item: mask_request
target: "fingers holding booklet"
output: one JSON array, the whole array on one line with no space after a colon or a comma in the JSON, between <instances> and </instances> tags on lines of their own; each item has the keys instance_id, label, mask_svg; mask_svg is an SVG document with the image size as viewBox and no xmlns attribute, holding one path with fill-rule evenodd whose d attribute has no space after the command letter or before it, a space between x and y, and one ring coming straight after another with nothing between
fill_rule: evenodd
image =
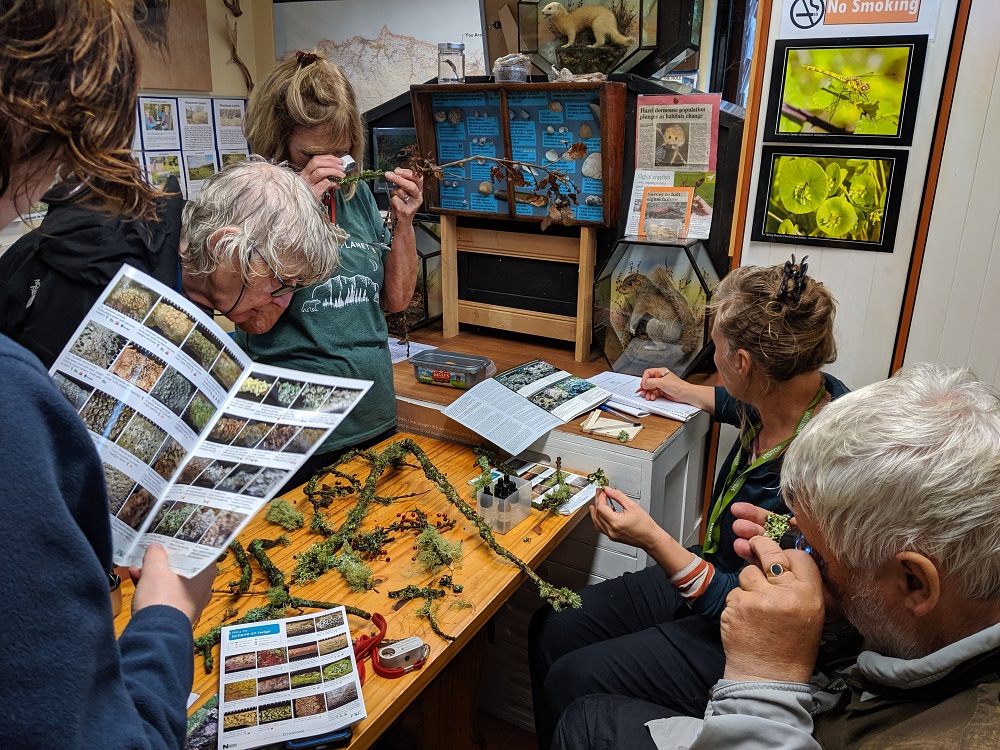
<instances>
[{"instance_id":1,"label":"fingers holding booklet","mask_svg":"<svg viewBox=\"0 0 1000 750\"><path fill-rule=\"evenodd\" d=\"M54 382L79 413L102 459L109 500L115 565L140 566L147 547L154 542L165 548L171 570L189 578L208 568L239 531L338 426L370 389L372 382L320 375L255 364L207 315L178 292L125 265L92 308L50 370Z\"/></svg>"}]
</instances>

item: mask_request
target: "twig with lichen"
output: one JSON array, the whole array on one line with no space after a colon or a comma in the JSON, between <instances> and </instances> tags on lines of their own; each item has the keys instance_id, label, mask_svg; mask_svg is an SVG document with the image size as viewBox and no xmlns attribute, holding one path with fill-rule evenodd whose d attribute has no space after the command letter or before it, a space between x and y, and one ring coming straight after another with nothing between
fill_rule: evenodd
<instances>
[{"instance_id":1,"label":"twig with lichen","mask_svg":"<svg viewBox=\"0 0 1000 750\"><path fill-rule=\"evenodd\" d=\"M229 592L238 596L248 591L252 581L252 571L247 554L240 542L234 539L229 546L240 568L240 577L237 581L232 581L228 584Z\"/></svg>"},{"instance_id":2,"label":"twig with lichen","mask_svg":"<svg viewBox=\"0 0 1000 750\"><path fill-rule=\"evenodd\" d=\"M457 638L443 632L438 623L432 605L434 600L444 597L446 593L443 589L436 589L431 587L419 588L411 584L402 589L388 592L389 599L400 599L404 602L422 597L425 601L423 605L415 614L419 617L427 618L433 632L448 641L453 641Z\"/></svg>"}]
</instances>

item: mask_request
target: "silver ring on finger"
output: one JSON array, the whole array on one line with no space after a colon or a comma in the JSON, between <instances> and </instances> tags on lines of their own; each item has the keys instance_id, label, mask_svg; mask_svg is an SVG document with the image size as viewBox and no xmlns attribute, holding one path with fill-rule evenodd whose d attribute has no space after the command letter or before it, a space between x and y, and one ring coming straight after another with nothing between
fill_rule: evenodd
<instances>
[{"instance_id":1,"label":"silver ring on finger","mask_svg":"<svg viewBox=\"0 0 1000 750\"><path fill-rule=\"evenodd\" d=\"M404 203L409 203L411 196L410 194L406 194L403 200Z\"/></svg>"}]
</instances>

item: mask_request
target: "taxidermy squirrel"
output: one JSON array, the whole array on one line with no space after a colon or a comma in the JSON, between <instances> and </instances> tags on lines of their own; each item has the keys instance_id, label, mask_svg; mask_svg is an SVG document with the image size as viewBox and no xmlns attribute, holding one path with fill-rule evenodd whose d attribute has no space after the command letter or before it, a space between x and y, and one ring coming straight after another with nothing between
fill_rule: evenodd
<instances>
[{"instance_id":1,"label":"taxidermy squirrel","mask_svg":"<svg viewBox=\"0 0 1000 750\"><path fill-rule=\"evenodd\" d=\"M609 8L595 5L583 6L570 12L559 2L551 2L542 9L542 14L559 33L567 37L567 43L561 46L564 48L572 46L580 32L590 29L595 37L595 43L588 46L597 47L608 45L609 39L612 44L625 46L634 43L633 39L620 33L614 13Z\"/></svg>"},{"instance_id":2,"label":"taxidermy squirrel","mask_svg":"<svg viewBox=\"0 0 1000 750\"><path fill-rule=\"evenodd\" d=\"M668 124L660 130L661 144L657 147L655 157L657 165L675 165L678 161L684 166L686 162L679 152L686 142L686 135L683 128L676 124Z\"/></svg>"},{"instance_id":3,"label":"taxidermy squirrel","mask_svg":"<svg viewBox=\"0 0 1000 750\"><path fill-rule=\"evenodd\" d=\"M700 343L701 328L688 300L676 289L670 270L657 266L650 274L652 279L640 273L630 273L619 285L620 293L632 297L633 305L628 327L630 333L637 336L641 324L645 320L645 331L650 343L643 348L650 350L664 350L675 347L681 350L682 358L686 358L694 352Z\"/></svg>"}]
</instances>

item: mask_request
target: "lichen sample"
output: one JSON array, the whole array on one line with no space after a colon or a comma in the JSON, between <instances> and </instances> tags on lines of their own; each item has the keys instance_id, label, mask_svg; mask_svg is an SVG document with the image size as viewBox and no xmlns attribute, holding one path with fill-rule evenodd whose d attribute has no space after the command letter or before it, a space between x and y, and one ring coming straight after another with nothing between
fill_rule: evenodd
<instances>
[{"instance_id":1,"label":"lichen sample","mask_svg":"<svg viewBox=\"0 0 1000 750\"><path fill-rule=\"evenodd\" d=\"M169 303L161 301L153 310L145 321L147 327L159 329L160 333L177 346L182 342L194 325L194 321L186 314Z\"/></svg>"},{"instance_id":2,"label":"lichen sample","mask_svg":"<svg viewBox=\"0 0 1000 750\"><path fill-rule=\"evenodd\" d=\"M241 385L237 393L244 397L250 396L256 399L263 397L270 387L271 382L250 376Z\"/></svg>"},{"instance_id":3,"label":"lichen sample","mask_svg":"<svg viewBox=\"0 0 1000 750\"><path fill-rule=\"evenodd\" d=\"M320 409L329 397L332 391L330 387L314 384L307 384L302 389L294 404L295 409L315 411Z\"/></svg>"},{"instance_id":4,"label":"lichen sample","mask_svg":"<svg viewBox=\"0 0 1000 750\"><path fill-rule=\"evenodd\" d=\"M57 372L52 378L53 382L59 390L67 399L76 411L79 411L89 397L92 391L90 388L86 388L74 381Z\"/></svg>"},{"instance_id":5,"label":"lichen sample","mask_svg":"<svg viewBox=\"0 0 1000 750\"><path fill-rule=\"evenodd\" d=\"M140 321L145 317L153 303L160 297L151 290L135 281L127 278L121 280L105 301L106 305L131 318Z\"/></svg>"},{"instance_id":6,"label":"lichen sample","mask_svg":"<svg viewBox=\"0 0 1000 750\"><path fill-rule=\"evenodd\" d=\"M277 498L270 502L265 515L265 519L288 530L295 530L301 528L304 524L304 514L289 503L281 498Z\"/></svg>"},{"instance_id":7,"label":"lichen sample","mask_svg":"<svg viewBox=\"0 0 1000 750\"><path fill-rule=\"evenodd\" d=\"M85 328L71 346L70 352L83 358L104 369L108 368L124 347L127 339L111 330L92 321Z\"/></svg>"},{"instance_id":8,"label":"lichen sample","mask_svg":"<svg viewBox=\"0 0 1000 750\"><path fill-rule=\"evenodd\" d=\"M118 440L118 445L127 450L144 463L149 464L166 437L166 432L141 415L136 414Z\"/></svg>"},{"instance_id":9,"label":"lichen sample","mask_svg":"<svg viewBox=\"0 0 1000 750\"><path fill-rule=\"evenodd\" d=\"M351 673L352 670L350 661L347 657L322 667L323 677L324 681L333 681Z\"/></svg>"},{"instance_id":10,"label":"lichen sample","mask_svg":"<svg viewBox=\"0 0 1000 750\"><path fill-rule=\"evenodd\" d=\"M207 370L219 354L220 349L219 345L206 336L200 329L196 329L189 336L182 346L182 350L194 359L202 368Z\"/></svg>"},{"instance_id":11,"label":"lichen sample","mask_svg":"<svg viewBox=\"0 0 1000 750\"><path fill-rule=\"evenodd\" d=\"M155 398L174 413L180 415L183 411L195 390L195 386L175 369L168 366L149 394Z\"/></svg>"},{"instance_id":12,"label":"lichen sample","mask_svg":"<svg viewBox=\"0 0 1000 750\"><path fill-rule=\"evenodd\" d=\"M133 343L128 345L109 370L127 382L134 384L148 392L152 389L165 367L164 363L154 358L147 352L137 345Z\"/></svg>"}]
</instances>

